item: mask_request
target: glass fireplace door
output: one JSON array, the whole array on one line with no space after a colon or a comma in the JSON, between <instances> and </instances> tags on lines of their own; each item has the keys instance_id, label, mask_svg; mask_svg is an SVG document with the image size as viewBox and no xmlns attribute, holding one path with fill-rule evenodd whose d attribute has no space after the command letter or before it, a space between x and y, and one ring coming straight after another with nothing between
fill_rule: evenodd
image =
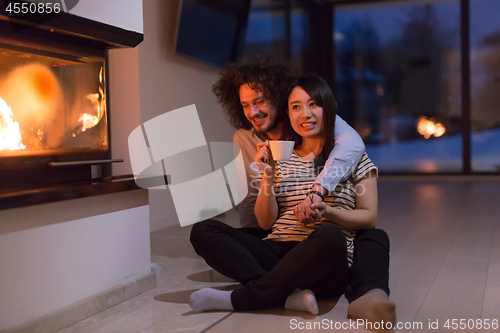
<instances>
[{"instance_id":1,"label":"glass fireplace door","mask_svg":"<svg viewBox=\"0 0 500 333\"><path fill-rule=\"evenodd\" d=\"M36 49L0 44L0 157L22 155L38 155L91 150L108 150L108 136L106 108L105 64L104 57L94 56L85 56L81 57Z\"/></svg>"}]
</instances>

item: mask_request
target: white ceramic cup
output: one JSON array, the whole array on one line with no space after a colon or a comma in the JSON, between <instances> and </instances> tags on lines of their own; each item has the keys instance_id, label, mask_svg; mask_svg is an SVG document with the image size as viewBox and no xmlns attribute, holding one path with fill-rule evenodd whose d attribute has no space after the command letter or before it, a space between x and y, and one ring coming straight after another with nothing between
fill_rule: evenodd
<instances>
[{"instance_id":1,"label":"white ceramic cup","mask_svg":"<svg viewBox=\"0 0 500 333\"><path fill-rule=\"evenodd\" d=\"M295 143L294 141L271 140L270 140L269 142L269 146L274 160L290 160L293 150Z\"/></svg>"},{"instance_id":2,"label":"white ceramic cup","mask_svg":"<svg viewBox=\"0 0 500 333\"><path fill-rule=\"evenodd\" d=\"M152 272L156 274L156 283L157 285L161 282L160 281L162 270L162 264L160 263L151 263L151 272Z\"/></svg>"}]
</instances>

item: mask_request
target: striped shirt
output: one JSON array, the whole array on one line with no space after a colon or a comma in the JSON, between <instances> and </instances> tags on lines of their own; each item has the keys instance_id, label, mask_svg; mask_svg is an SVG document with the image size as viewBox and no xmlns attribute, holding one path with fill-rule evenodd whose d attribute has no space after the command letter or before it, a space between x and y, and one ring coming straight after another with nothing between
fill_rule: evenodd
<instances>
[{"instance_id":1,"label":"striped shirt","mask_svg":"<svg viewBox=\"0 0 500 333\"><path fill-rule=\"evenodd\" d=\"M298 222L293 213L293 207L303 201L314 183L318 172L315 169L313 160L305 160L297 155L294 151L289 161L277 161L274 179L274 188L279 209L277 221L273 225L271 234L266 239L277 241L301 241L308 237L312 232L322 224L333 223L324 219L318 222L304 226ZM325 203L333 207L348 210L354 210L356 207L356 185L370 170L378 170L365 152L359 163L350 176L336 187L334 191L325 196ZM354 249L353 240L355 236L355 231L346 229L337 225L342 230L346 237L348 253L348 261L350 266L352 263L352 258Z\"/></svg>"},{"instance_id":2,"label":"striped shirt","mask_svg":"<svg viewBox=\"0 0 500 333\"><path fill-rule=\"evenodd\" d=\"M325 167L321 173L317 176L316 181L330 191L349 175L360 159L365 150L363 142L355 130L346 123L342 118L337 115L335 122L334 137L335 147L329 155L328 159L325 163ZM239 129L234 133L233 143L240 147L245 164L245 169L247 177L248 191L248 195L238 206L241 227L247 227L260 228L254 213L254 208L259 188L258 178L259 174L259 168L254 162L254 158L257 152L257 144L263 143L266 139L253 128L249 130Z\"/></svg>"}]
</instances>

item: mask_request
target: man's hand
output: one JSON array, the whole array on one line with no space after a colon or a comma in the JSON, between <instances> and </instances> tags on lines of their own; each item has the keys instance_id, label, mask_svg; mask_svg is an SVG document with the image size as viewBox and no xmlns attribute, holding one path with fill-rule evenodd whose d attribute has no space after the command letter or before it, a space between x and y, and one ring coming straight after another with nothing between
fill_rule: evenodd
<instances>
[{"instance_id":1,"label":"man's hand","mask_svg":"<svg viewBox=\"0 0 500 333\"><path fill-rule=\"evenodd\" d=\"M306 197L301 203L297 205L293 208L293 212L299 223L301 223L305 226L311 223L315 223L316 221L321 219L321 215L320 210L311 206L313 204L321 203L322 199L320 196L312 194L312 203L310 199L310 196L306 196Z\"/></svg>"}]
</instances>

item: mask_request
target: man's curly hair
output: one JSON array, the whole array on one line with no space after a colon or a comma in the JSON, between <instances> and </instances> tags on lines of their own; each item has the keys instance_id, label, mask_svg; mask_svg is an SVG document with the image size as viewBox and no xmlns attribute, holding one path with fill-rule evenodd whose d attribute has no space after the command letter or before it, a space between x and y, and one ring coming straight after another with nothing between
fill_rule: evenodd
<instances>
[{"instance_id":1,"label":"man's curly hair","mask_svg":"<svg viewBox=\"0 0 500 333\"><path fill-rule=\"evenodd\" d=\"M242 85L249 84L252 89L257 89L261 90L264 96L277 111L277 121L281 121L285 120L287 116L286 111L287 98L286 94L288 86L297 76L296 70L292 64L279 61L271 57L262 61L258 55L256 61L252 63L246 62L232 63L227 64L223 71L219 80L212 86L212 90L223 107L224 112L231 125L237 129L252 129L252 125L245 116L239 97L239 90Z\"/></svg>"}]
</instances>

